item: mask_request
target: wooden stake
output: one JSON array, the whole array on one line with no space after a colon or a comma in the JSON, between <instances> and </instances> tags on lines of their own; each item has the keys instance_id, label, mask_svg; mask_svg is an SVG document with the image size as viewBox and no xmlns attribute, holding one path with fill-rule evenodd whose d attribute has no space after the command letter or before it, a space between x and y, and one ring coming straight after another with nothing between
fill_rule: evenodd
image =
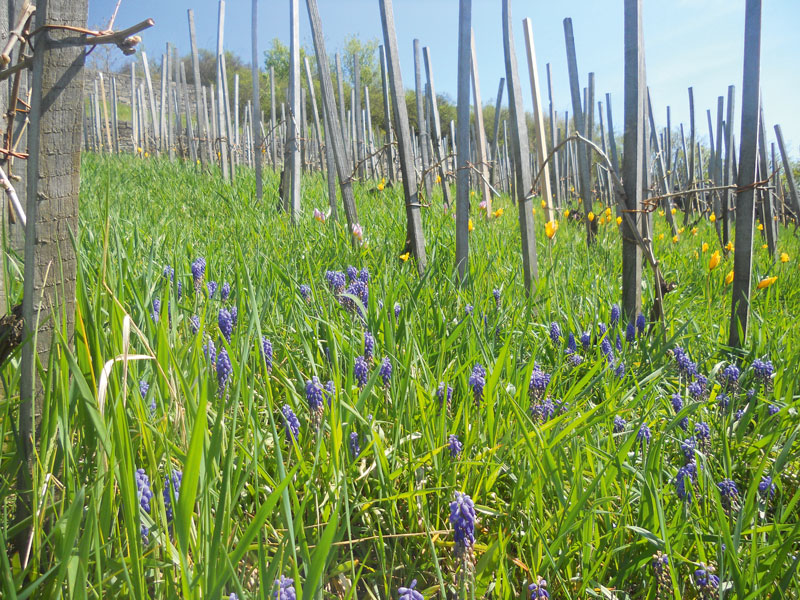
<instances>
[{"instance_id":1,"label":"wooden stake","mask_svg":"<svg viewBox=\"0 0 800 600\"><path fill-rule=\"evenodd\" d=\"M453 124L451 120L451 138L456 140L456 263L459 283L463 286L468 282L469 270L469 244L470 174L468 167L470 148L469 149L470 137L469 133L470 123L470 83L471 61L471 0L460 0L459 7L457 119L458 120L457 137L453 138L452 131Z\"/></svg>"},{"instance_id":2,"label":"wooden stake","mask_svg":"<svg viewBox=\"0 0 800 600\"><path fill-rule=\"evenodd\" d=\"M491 206L492 202L491 190L489 186L488 156L480 88L474 32L471 30L471 67L476 133L475 155L479 177L478 185L481 191L481 197L486 203L486 217L490 218L492 210Z\"/></svg>"}]
</instances>

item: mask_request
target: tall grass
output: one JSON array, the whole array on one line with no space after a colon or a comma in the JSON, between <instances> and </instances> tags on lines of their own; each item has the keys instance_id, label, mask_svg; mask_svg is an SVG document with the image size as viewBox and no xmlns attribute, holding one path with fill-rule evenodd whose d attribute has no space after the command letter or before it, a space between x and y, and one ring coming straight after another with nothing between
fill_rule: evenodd
<instances>
[{"instance_id":1,"label":"tall grass","mask_svg":"<svg viewBox=\"0 0 800 600\"><path fill-rule=\"evenodd\" d=\"M463 574L475 597L518 598L542 575L553 598L655 598L659 590L650 562L657 550L669 555L667 597L699 597L692 575L700 563L715 566L725 598L790 598L798 596L800 468L797 374L800 370L800 243L783 228L779 244L791 260L774 264L759 246L754 271L779 276L774 286L753 293L752 325L739 385L725 410L718 409L722 369L736 359L725 349L731 290L723 282L733 258L708 271L715 229L705 221L673 243L662 216L655 215L656 253L676 290L665 296L665 327L656 326L628 344L623 323L606 334L614 346L619 332L623 346L609 365L600 348L599 322L608 323L621 286L620 241L614 222L601 226L598 243L587 250L582 227L563 219L553 241L537 226L540 277L530 298L523 292L515 206L500 198L505 215L486 222L474 202L469 286L458 288L454 276L454 221L435 197L423 214L431 265L423 279L400 256L406 238L401 190L356 189L365 242L354 251L345 226L312 220L312 208L326 206L326 186L318 175L304 177L303 214L297 227L276 210L277 176L267 173L265 200L256 203L252 175L243 169L230 186L192 167L155 160L85 155L82 174L75 339L58 338L44 374L45 406L37 448L33 521L13 525L14 483L18 464L13 427L18 405L18 356L2 369L4 396L0 399L2 543L31 527L30 552L0 558L2 597L147 597L268 598L279 574L293 577L299 597L389 598L415 578L425 597L455 597ZM448 506L456 490L470 494L478 512L474 561L467 574L454 554ZM349 265L370 270L364 317L345 309L326 284L325 270L344 270ZM710 445L699 447L693 502L679 500L673 481L684 459L679 445L701 421L711 426ZM671 354L675 345L684 348L709 380L707 394L693 402ZM546 420L530 409L529 383L535 363L552 376L546 395L562 407ZM304 396L306 382L316 376L337 389L316 427ZM208 260L205 279L232 285L228 301L194 290L190 265L198 255ZM229 355L233 373L224 392L203 350L209 338ZM352 373L355 357L364 354L364 331L376 337L375 360L366 385L359 389ZM590 330L595 337L577 367L565 351L565 337ZM772 359L776 372L769 386L759 383L749 365L755 357ZM153 493L149 514L139 507L135 469L144 469ZM468 380L476 362L487 368L483 400L476 404ZM221 307L239 312L230 343L221 335L216 321ZM727 509L716 484L729 477L740 490L736 506ZM297 413L301 426L296 440L285 434L284 404ZM183 473L178 497L163 490L173 470ZM441 405L436 394L440 381L453 387L452 405ZM104 365L115 358L101 405L98 396ZM378 370L384 356L393 364L392 380L385 386ZM262 336L275 347L271 371L262 356ZM777 485L771 500L757 489L765 475ZM453 459L447 447L452 433L464 444L462 453ZM647 311L654 295L648 272L642 288ZM556 344L549 337L551 321L564 333ZM357 433L361 452L351 456L350 434ZM677 392L685 404L676 414L669 399ZM649 444L636 438L643 424L652 432ZM166 264L175 268L175 284L161 275ZM298 291L302 283L312 288L307 302ZM200 331L192 334L192 316L199 317ZM628 422L615 433L615 416ZM162 303L154 319L153 299Z\"/></svg>"}]
</instances>

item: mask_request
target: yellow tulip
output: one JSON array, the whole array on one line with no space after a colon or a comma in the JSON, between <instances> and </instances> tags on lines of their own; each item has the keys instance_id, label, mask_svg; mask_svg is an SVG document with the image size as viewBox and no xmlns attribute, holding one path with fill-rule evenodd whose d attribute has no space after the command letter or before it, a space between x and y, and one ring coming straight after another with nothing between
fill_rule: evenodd
<instances>
[{"instance_id":1,"label":"yellow tulip","mask_svg":"<svg viewBox=\"0 0 800 600\"><path fill-rule=\"evenodd\" d=\"M379 191L383 191L385 187L385 185L383 182L379 182L381 183L378 183L377 188Z\"/></svg>"},{"instance_id":2,"label":"yellow tulip","mask_svg":"<svg viewBox=\"0 0 800 600\"><path fill-rule=\"evenodd\" d=\"M570 214L570 210L568 209L567 208L564 212L564 218L568 218Z\"/></svg>"},{"instance_id":3,"label":"yellow tulip","mask_svg":"<svg viewBox=\"0 0 800 600\"><path fill-rule=\"evenodd\" d=\"M405 252L407 253L401 254L399 258L404 262L408 261L408 260L410 256L410 252Z\"/></svg>"},{"instance_id":4,"label":"yellow tulip","mask_svg":"<svg viewBox=\"0 0 800 600\"><path fill-rule=\"evenodd\" d=\"M664 234L662 233L663 234L659 234L657 239L659 240L659 241L664 239Z\"/></svg>"},{"instance_id":5,"label":"yellow tulip","mask_svg":"<svg viewBox=\"0 0 800 600\"><path fill-rule=\"evenodd\" d=\"M719 265L720 261L720 255L719 251L715 251L712 255L710 259L708 267L710 271L713 270Z\"/></svg>"},{"instance_id":6,"label":"yellow tulip","mask_svg":"<svg viewBox=\"0 0 800 600\"><path fill-rule=\"evenodd\" d=\"M777 280L777 276L773 276L771 277L766 277L760 281L757 285L758 290L764 289L770 286Z\"/></svg>"},{"instance_id":7,"label":"yellow tulip","mask_svg":"<svg viewBox=\"0 0 800 600\"><path fill-rule=\"evenodd\" d=\"M545 231L546 235L549 239L553 238L558 228L558 221L548 221L545 225Z\"/></svg>"},{"instance_id":8,"label":"yellow tulip","mask_svg":"<svg viewBox=\"0 0 800 600\"><path fill-rule=\"evenodd\" d=\"M705 243L705 241L702 245L702 252L704 253L707 251L709 247L708 243Z\"/></svg>"},{"instance_id":9,"label":"yellow tulip","mask_svg":"<svg viewBox=\"0 0 800 600\"><path fill-rule=\"evenodd\" d=\"M663 217L664 215L665 217L665 212L664 210L660 210L659 212L659 216Z\"/></svg>"},{"instance_id":10,"label":"yellow tulip","mask_svg":"<svg viewBox=\"0 0 800 600\"><path fill-rule=\"evenodd\" d=\"M590 222L593 221L594 221L595 217L594 213L590 211L588 214L588 218Z\"/></svg>"},{"instance_id":11,"label":"yellow tulip","mask_svg":"<svg viewBox=\"0 0 800 600\"><path fill-rule=\"evenodd\" d=\"M677 210L677 209L673 207L671 210L671 214L674 215L676 214Z\"/></svg>"},{"instance_id":12,"label":"yellow tulip","mask_svg":"<svg viewBox=\"0 0 800 600\"><path fill-rule=\"evenodd\" d=\"M698 231L698 229L697 227L693 227L691 231L692 235L697 235Z\"/></svg>"},{"instance_id":13,"label":"yellow tulip","mask_svg":"<svg viewBox=\"0 0 800 600\"><path fill-rule=\"evenodd\" d=\"M616 218L616 222L618 226L621 225L622 221L623 220L621 216L619 216Z\"/></svg>"},{"instance_id":14,"label":"yellow tulip","mask_svg":"<svg viewBox=\"0 0 800 600\"><path fill-rule=\"evenodd\" d=\"M493 212L493 216L496 218L497 218L501 217L504 213L504 209L503 208L499 208Z\"/></svg>"},{"instance_id":15,"label":"yellow tulip","mask_svg":"<svg viewBox=\"0 0 800 600\"><path fill-rule=\"evenodd\" d=\"M724 248L728 251L733 251L734 247L732 242L729 241Z\"/></svg>"},{"instance_id":16,"label":"yellow tulip","mask_svg":"<svg viewBox=\"0 0 800 600\"><path fill-rule=\"evenodd\" d=\"M685 230L685 227L682 227L678 229L678 233L683 234Z\"/></svg>"},{"instance_id":17,"label":"yellow tulip","mask_svg":"<svg viewBox=\"0 0 800 600\"><path fill-rule=\"evenodd\" d=\"M780 254L780 260L782 263L786 263L789 262L790 259L788 253L784 252Z\"/></svg>"},{"instance_id":18,"label":"yellow tulip","mask_svg":"<svg viewBox=\"0 0 800 600\"><path fill-rule=\"evenodd\" d=\"M674 235L672 239L673 243L677 243L679 241L679 237L678 235Z\"/></svg>"},{"instance_id":19,"label":"yellow tulip","mask_svg":"<svg viewBox=\"0 0 800 600\"><path fill-rule=\"evenodd\" d=\"M724 280L724 281L726 285L730 285L732 282L734 277L734 273L732 269L726 276Z\"/></svg>"},{"instance_id":20,"label":"yellow tulip","mask_svg":"<svg viewBox=\"0 0 800 600\"><path fill-rule=\"evenodd\" d=\"M468 222L468 230L469 232L473 231L474 227L472 219L470 218Z\"/></svg>"},{"instance_id":21,"label":"yellow tulip","mask_svg":"<svg viewBox=\"0 0 800 600\"><path fill-rule=\"evenodd\" d=\"M763 231L763 224L759 223L757 226L757 230L759 231Z\"/></svg>"},{"instance_id":22,"label":"yellow tulip","mask_svg":"<svg viewBox=\"0 0 800 600\"><path fill-rule=\"evenodd\" d=\"M697 259L699 258L699 254L695 249L694 254L694 258Z\"/></svg>"},{"instance_id":23,"label":"yellow tulip","mask_svg":"<svg viewBox=\"0 0 800 600\"><path fill-rule=\"evenodd\" d=\"M767 244L763 244L762 247L762 249L767 249L768 247L768 245Z\"/></svg>"},{"instance_id":24,"label":"yellow tulip","mask_svg":"<svg viewBox=\"0 0 800 600\"><path fill-rule=\"evenodd\" d=\"M712 213L709 218L709 220L712 224L713 223L716 221L716 215L713 213Z\"/></svg>"},{"instance_id":25,"label":"yellow tulip","mask_svg":"<svg viewBox=\"0 0 800 600\"><path fill-rule=\"evenodd\" d=\"M437 184L441 183L441 176L439 175L437 175L436 182Z\"/></svg>"},{"instance_id":26,"label":"yellow tulip","mask_svg":"<svg viewBox=\"0 0 800 600\"><path fill-rule=\"evenodd\" d=\"M606 216L610 216L612 212L611 208L609 207L607 207L605 211Z\"/></svg>"},{"instance_id":27,"label":"yellow tulip","mask_svg":"<svg viewBox=\"0 0 800 600\"><path fill-rule=\"evenodd\" d=\"M545 209L547 208L547 204L545 200L542 200L541 202L541 206L544 210Z\"/></svg>"}]
</instances>

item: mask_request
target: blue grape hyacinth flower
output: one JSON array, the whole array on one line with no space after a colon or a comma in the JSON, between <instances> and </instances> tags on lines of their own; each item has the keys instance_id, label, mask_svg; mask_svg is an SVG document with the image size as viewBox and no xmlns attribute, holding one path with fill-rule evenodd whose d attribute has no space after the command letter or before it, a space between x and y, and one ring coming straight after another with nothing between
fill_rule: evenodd
<instances>
[{"instance_id":1,"label":"blue grape hyacinth flower","mask_svg":"<svg viewBox=\"0 0 800 600\"><path fill-rule=\"evenodd\" d=\"M272 368L273 364L273 348L270 340L264 335L261 342L261 354L265 362L268 373L271 373Z\"/></svg>"},{"instance_id":2,"label":"blue grape hyacinth flower","mask_svg":"<svg viewBox=\"0 0 800 600\"><path fill-rule=\"evenodd\" d=\"M281 410L283 417L285 432L287 441L291 443L293 439L296 440L299 438L299 434L300 424L298 419L294 412L288 404L285 404Z\"/></svg>"},{"instance_id":3,"label":"blue grape hyacinth flower","mask_svg":"<svg viewBox=\"0 0 800 600\"><path fill-rule=\"evenodd\" d=\"M382 378L384 387L388 386L391 380L392 372L392 365L389 357L387 356L383 358L383 360L379 372L380 377Z\"/></svg>"},{"instance_id":4,"label":"blue grape hyacinth flower","mask_svg":"<svg viewBox=\"0 0 800 600\"><path fill-rule=\"evenodd\" d=\"M375 340L374 336L368 331L364 331L364 356L366 360L371 360L374 354Z\"/></svg>"},{"instance_id":5,"label":"blue grape hyacinth flower","mask_svg":"<svg viewBox=\"0 0 800 600\"><path fill-rule=\"evenodd\" d=\"M359 437L357 432L352 432L349 437L349 447L352 458L356 458L361 452L359 441Z\"/></svg>"},{"instance_id":6,"label":"blue grape hyacinth flower","mask_svg":"<svg viewBox=\"0 0 800 600\"><path fill-rule=\"evenodd\" d=\"M546 580L539 576L537 576L537 580L535 583L531 583L528 587L530 594L530 600L535 600L548 599L550 596L547 590L547 584Z\"/></svg>"},{"instance_id":7,"label":"blue grape hyacinth flower","mask_svg":"<svg viewBox=\"0 0 800 600\"><path fill-rule=\"evenodd\" d=\"M274 582L278 589L273 594L274 600L296 600L296 591L294 585L294 579L282 575Z\"/></svg>"},{"instance_id":8,"label":"blue grape hyacinth flower","mask_svg":"<svg viewBox=\"0 0 800 600\"><path fill-rule=\"evenodd\" d=\"M561 331L560 326L555 322L550 323L550 328L549 332L551 340L555 346L559 343L561 336Z\"/></svg>"},{"instance_id":9,"label":"blue grape hyacinth flower","mask_svg":"<svg viewBox=\"0 0 800 600\"><path fill-rule=\"evenodd\" d=\"M173 469L170 475L167 476L163 492L163 496L167 521L171 522L174 515L174 507L176 507L179 500L180 489L182 478L182 470Z\"/></svg>"},{"instance_id":10,"label":"blue grape hyacinth flower","mask_svg":"<svg viewBox=\"0 0 800 600\"><path fill-rule=\"evenodd\" d=\"M473 395L476 403L478 403L482 400L485 383L486 370L480 363L476 363L474 366L469 379L469 384L473 391Z\"/></svg>"},{"instance_id":11,"label":"blue grape hyacinth flower","mask_svg":"<svg viewBox=\"0 0 800 600\"><path fill-rule=\"evenodd\" d=\"M467 552L471 550L475 540L474 534L475 524L475 511L473 501L467 493L455 492L455 500L450 503L450 514L449 519L454 531L454 542L455 552L457 556L462 556Z\"/></svg>"},{"instance_id":12,"label":"blue grape hyacinth flower","mask_svg":"<svg viewBox=\"0 0 800 600\"><path fill-rule=\"evenodd\" d=\"M610 327L614 328L618 325L621 313L619 305L615 303L611 306L610 323Z\"/></svg>"},{"instance_id":13,"label":"blue grape hyacinth flower","mask_svg":"<svg viewBox=\"0 0 800 600\"><path fill-rule=\"evenodd\" d=\"M417 579L413 579L407 587L402 587L398 588L398 592L399 600L424 600L424 596L418 591L414 589L417 583Z\"/></svg>"},{"instance_id":14,"label":"blue grape hyacinth flower","mask_svg":"<svg viewBox=\"0 0 800 600\"><path fill-rule=\"evenodd\" d=\"M218 315L218 327L228 343L230 343L233 329L233 318L230 312L224 308L220 308Z\"/></svg>"},{"instance_id":15,"label":"blue grape hyacinth flower","mask_svg":"<svg viewBox=\"0 0 800 600\"><path fill-rule=\"evenodd\" d=\"M354 378L360 389L367 383L369 372L368 365L363 355L355 358L354 369Z\"/></svg>"},{"instance_id":16,"label":"blue grape hyacinth flower","mask_svg":"<svg viewBox=\"0 0 800 600\"><path fill-rule=\"evenodd\" d=\"M451 434L448 439L448 447L450 454L451 458L455 458L460 455L462 450L463 446L455 434Z\"/></svg>"},{"instance_id":17,"label":"blue grape hyacinth flower","mask_svg":"<svg viewBox=\"0 0 800 600\"><path fill-rule=\"evenodd\" d=\"M191 265L191 270L196 292L200 291L206 268L206 260L202 257L198 257Z\"/></svg>"}]
</instances>

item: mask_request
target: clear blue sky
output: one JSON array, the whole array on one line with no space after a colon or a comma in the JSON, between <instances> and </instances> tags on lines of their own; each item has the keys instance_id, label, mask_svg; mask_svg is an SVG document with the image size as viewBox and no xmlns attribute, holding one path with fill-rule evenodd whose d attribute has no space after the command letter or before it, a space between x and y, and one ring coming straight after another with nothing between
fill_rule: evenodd
<instances>
[{"instance_id":1,"label":"clear blue sky","mask_svg":"<svg viewBox=\"0 0 800 600\"><path fill-rule=\"evenodd\" d=\"M706 109L711 109L715 120L717 96L727 94L727 86L734 83L737 93L735 131L738 140L740 125L745 0L644 0L644 30L648 83L658 126L666 124L666 105L670 106L674 128L683 121L688 134L688 86L694 87L696 125L703 138L707 137ZM596 74L596 98L604 101L606 92L611 94L615 124L618 134L623 120L623 0L514 0L511 8L526 107L532 107L521 22L524 17L531 17L541 80L545 83L545 63L551 63L556 110L571 110L562 19L572 17L581 85L586 86L590 70ZM800 157L800 45L797 41L800 18L800 0L765 0L762 19L762 92L769 140L773 140L772 125L780 122L791 156ZM417 38L432 51L437 91L456 98L458 0L394 0L394 9L405 87L413 86L412 39ZM189 51L187 8L194 8L199 46L212 49L216 46L218 0L123 0L115 25L120 29L151 16L157 25L143 34L145 47L151 55L159 56L169 41L183 54ZM500 0L473 0L473 18L483 102L493 101L504 70ZM353 34L363 39L383 39L377 0L318 0L329 53L341 48L346 37ZM227 0L224 46L249 62L251 54L250 28L251 0ZM276 36L288 44L289 0L259 0L259 56ZM89 25L106 26L117 0L89 0ZM304 0L300 0L301 44L313 48Z\"/></svg>"}]
</instances>

